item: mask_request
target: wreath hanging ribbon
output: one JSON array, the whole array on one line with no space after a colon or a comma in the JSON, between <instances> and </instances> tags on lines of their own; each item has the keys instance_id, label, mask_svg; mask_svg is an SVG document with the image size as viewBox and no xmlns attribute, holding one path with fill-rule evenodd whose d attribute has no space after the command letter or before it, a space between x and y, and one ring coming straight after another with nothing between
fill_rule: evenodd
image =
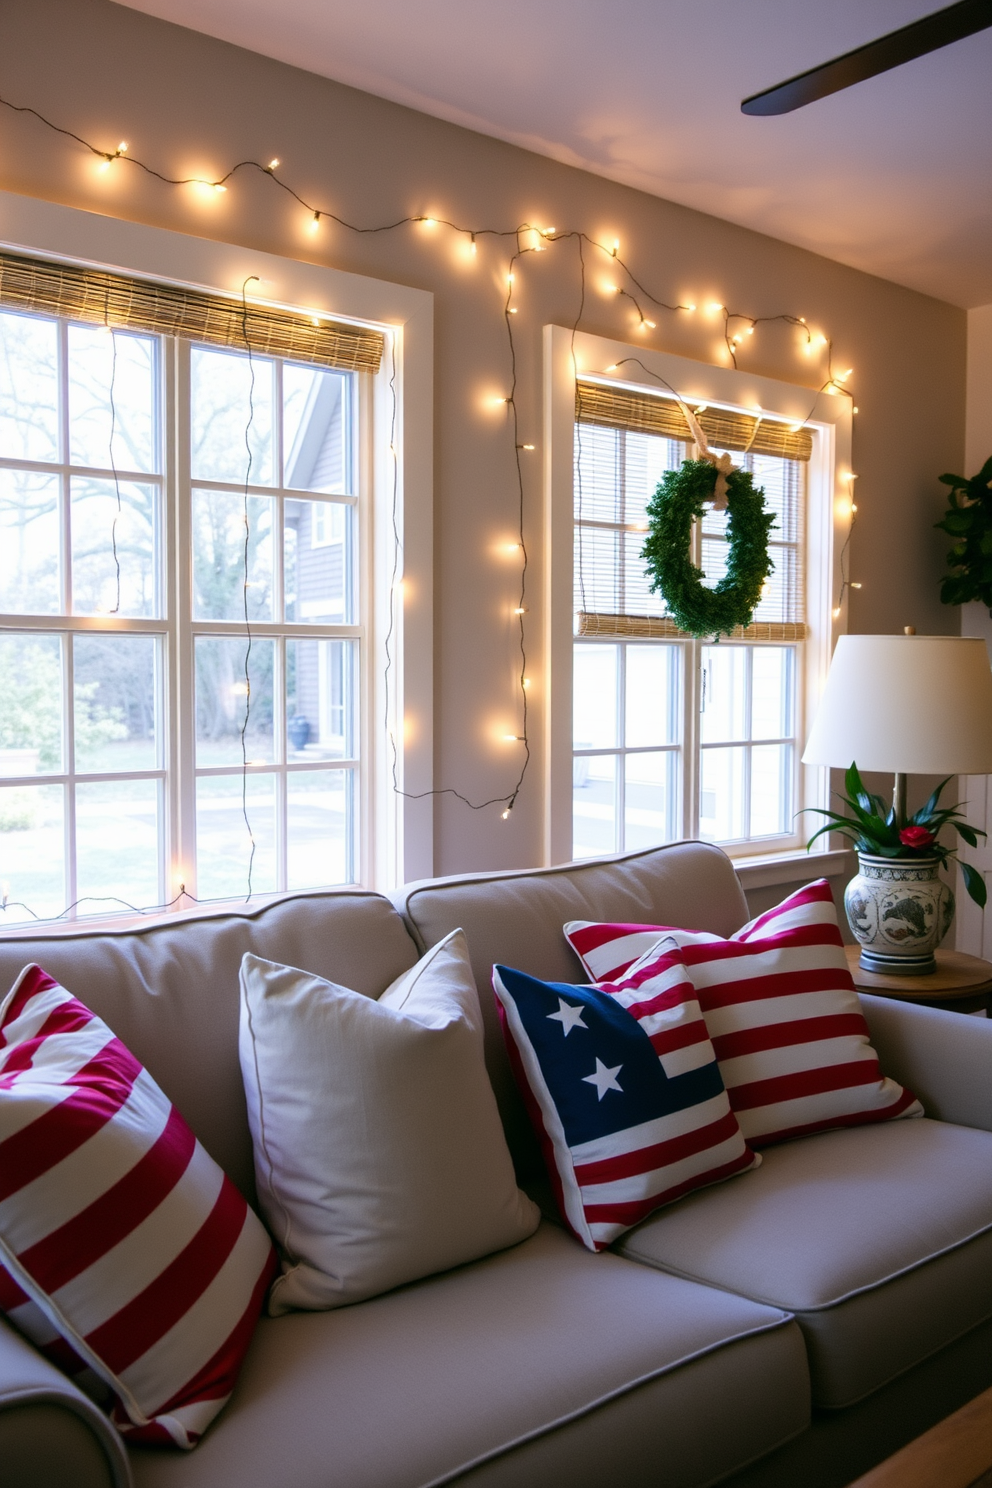
<instances>
[{"instance_id":1,"label":"wreath hanging ribbon","mask_svg":"<svg viewBox=\"0 0 992 1488\"><path fill-rule=\"evenodd\" d=\"M754 487L750 473L734 466L729 454L713 455L695 416L683 406L700 458L684 460L679 471L667 471L648 505L649 533L641 553L653 591L661 593L677 626L694 637L729 635L737 626L747 627L760 598L764 582L774 566L768 554L768 532L775 524L775 516L766 510L763 489ZM704 573L690 561L692 520L702 518L706 504L728 512L728 558L725 576L712 589L703 585ZM759 417L747 448L752 444L760 421Z\"/></svg>"}]
</instances>

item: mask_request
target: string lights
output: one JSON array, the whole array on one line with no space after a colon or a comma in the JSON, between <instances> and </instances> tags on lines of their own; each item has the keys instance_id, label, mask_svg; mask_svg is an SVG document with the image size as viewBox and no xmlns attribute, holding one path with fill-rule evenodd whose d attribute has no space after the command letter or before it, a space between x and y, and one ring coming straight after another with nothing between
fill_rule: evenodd
<instances>
[{"instance_id":1,"label":"string lights","mask_svg":"<svg viewBox=\"0 0 992 1488\"><path fill-rule=\"evenodd\" d=\"M807 356L826 355L827 377L816 390L808 421L822 392L842 394L854 400L846 384L854 370L833 374L831 339L809 327L805 318L787 313L751 316L712 299L699 311L694 301L668 301L649 291L621 256L619 237L606 243L580 229L562 229L525 222L514 227L468 226L445 217L425 213L404 215L380 224L355 224L327 207L310 201L276 172L282 161L241 160L215 179L197 176L174 177L133 156L125 140L110 152L59 125L35 109L0 97L0 107L30 117L47 129L71 141L96 158L101 173L117 165L130 166L167 187L194 187L222 196L238 175L254 172L264 176L299 205L306 217L305 229L316 236L327 223L357 236L373 236L411 227L447 230L465 241L469 258L478 259L480 239L511 240L514 248L506 272L503 311L510 361L509 393L497 401L508 410L513 443L518 535L512 551L521 558L519 602L511 612L518 623L520 663L518 683L521 726L511 741L523 745L523 758L517 781L508 793L476 803L450 786L414 794L411 798L450 794L475 811L503 804L502 816L508 819L518 798L530 763L526 637L528 555L524 525L525 483L521 454L534 451L534 443L521 441L517 400L518 366L514 326L520 308L513 303L517 272L527 256L570 241L576 243L580 277L578 311L572 330L572 360L576 371L575 338L584 315L586 296L586 249L603 255L623 281L607 284L619 303L629 300L637 317L633 325L643 335L657 330L657 322L645 313L645 305L679 318L723 316L723 340L731 364L737 369L739 353L761 327L781 323L800 330ZM386 682L392 665L390 649L394 635L400 560L397 504L398 500L395 364L391 371L392 422L394 569L386 647ZM247 479L246 473L245 620L249 655L251 643L247 593L248 575ZM241 747L247 772L247 731L250 690L246 657L247 704ZM242 286L244 338L250 362L246 290L252 276ZM411 795L398 788L394 730L386 726L393 750L393 781L398 794ZM837 614L846 588L856 588L843 571ZM847 553L855 509L852 502L852 520L841 558ZM251 471L250 422L245 437ZM255 845L242 797L254 857ZM577 498L581 509L581 475Z\"/></svg>"}]
</instances>

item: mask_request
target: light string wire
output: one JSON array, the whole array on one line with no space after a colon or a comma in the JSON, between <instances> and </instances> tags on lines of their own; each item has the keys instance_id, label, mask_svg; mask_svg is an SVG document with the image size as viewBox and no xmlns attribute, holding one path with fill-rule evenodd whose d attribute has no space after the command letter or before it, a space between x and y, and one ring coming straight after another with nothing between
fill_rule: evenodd
<instances>
[{"instance_id":1,"label":"light string wire","mask_svg":"<svg viewBox=\"0 0 992 1488\"><path fill-rule=\"evenodd\" d=\"M561 232L524 222L511 229L486 226L470 228L449 219L424 213L404 215L386 223L367 225L353 223L328 208L316 206L275 173L280 162L274 159L267 164L251 159L239 161L215 180L197 176L172 177L130 154L124 141L113 151L104 150L73 131L59 125L31 106L18 105L0 95L0 106L14 113L30 116L45 128L72 141L101 161L103 170L118 162L132 165L146 175L168 186L195 185L226 193L229 182L242 171L254 171L266 176L311 215L314 230L325 219L356 235L376 235L412 225L442 226L468 239L474 254L479 237L516 240L503 309L510 351L511 393L505 400L510 412L519 502L519 547L522 555L520 601L516 611L519 622L521 668L519 676L523 733L516 738L524 745L524 761L517 782L509 793L476 804L452 787L411 794L398 789L395 731L389 731L393 760L393 785L398 794L414 797L451 794L475 811L496 804L506 804L505 818L519 795L531 758L528 727L527 670L525 619L528 557L524 526L524 478L520 452L533 447L519 443L519 412L516 401L517 357L512 322L513 267L524 255L572 238L576 239L580 271L580 309L572 328L571 345L573 372L578 376L575 342L584 313L586 296L585 246L605 254L625 276L626 284L612 286L619 298L629 298L637 313L639 330L655 329L655 323L646 317L638 296L668 313L694 313L695 304L667 301L656 295L640 281L620 254L617 241L611 247L578 228ZM723 337L732 366L738 368L737 352L745 337L753 334L757 327L778 322L801 329L810 348L814 338L805 318L786 313L754 317L714 302L708 308L723 314ZM249 547L247 504L252 455L249 434L254 411L252 403L246 438L248 458L245 493L245 621L248 644L246 655L246 710L242 733L243 780L242 807L252 844L249 868L249 895L256 843L248 820L246 793L247 767L246 734L250 709L250 678L247 667L252 643L247 594ZM395 360L390 381L392 403L393 513L394 538L398 538L398 453L395 447L396 421ZM817 390L805 424L812 417L820 394L830 388L853 399L852 391L833 375L831 341L821 336L828 358L828 378ZM395 605L401 557L398 547L394 550L393 582L391 586L386 668L387 680L392 661L389 649L395 634ZM242 325L254 388L252 349L247 333L247 284L258 276L248 276L242 287ZM520 245L522 233L530 233L540 241L527 248ZM120 566L116 555L116 521L113 536L120 608ZM842 578L841 599L850 582ZM195 899L183 890L177 898ZM120 509L120 493L112 460ZM3 895L0 908L6 908L7 898ZM660 382L666 381L644 368ZM850 542L850 530L843 552Z\"/></svg>"},{"instance_id":2,"label":"light string wire","mask_svg":"<svg viewBox=\"0 0 992 1488\"><path fill-rule=\"evenodd\" d=\"M244 280L241 290L242 309L241 327L249 368L249 414L244 433L246 460L243 499L244 544L243 549L243 611L246 641L244 664L245 694L245 709L240 735L242 758L242 813L251 846L247 871L247 887L246 902L253 896L253 868L256 851L256 841L249 816L247 798L248 775L247 736L251 711L251 688L250 663L253 641L253 635L249 613L250 545L249 489L253 458L251 435L255 414L254 396L256 379L252 346L248 330L247 284L259 281L257 275L249 275Z\"/></svg>"}]
</instances>

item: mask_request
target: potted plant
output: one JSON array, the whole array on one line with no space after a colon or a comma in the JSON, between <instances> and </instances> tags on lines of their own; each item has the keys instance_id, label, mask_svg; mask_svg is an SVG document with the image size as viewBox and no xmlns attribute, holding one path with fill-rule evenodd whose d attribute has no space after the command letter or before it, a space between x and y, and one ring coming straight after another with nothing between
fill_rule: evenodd
<instances>
[{"instance_id":1,"label":"potted plant","mask_svg":"<svg viewBox=\"0 0 992 1488\"><path fill-rule=\"evenodd\" d=\"M987 834L964 820L958 805L940 807L940 796L951 777L947 776L915 814L900 820L895 807L867 791L854 762L845 774L845 794L839 795L848 812L807 807L828 819L808 841L807 850L824 833L837 832L849 838L858 854L859 872L845 889L845 906L852 931L861 946L861 965L867 970L904 975L927 974L936 970L934 952L953 920L955 896L939 875L940 869L955 860L960 864L968 894L982 908L988 898L984 878L970 864L959 861L956 850L937 840L944 828L952 828L972 848Z\"/></svg>"}]
</instances>

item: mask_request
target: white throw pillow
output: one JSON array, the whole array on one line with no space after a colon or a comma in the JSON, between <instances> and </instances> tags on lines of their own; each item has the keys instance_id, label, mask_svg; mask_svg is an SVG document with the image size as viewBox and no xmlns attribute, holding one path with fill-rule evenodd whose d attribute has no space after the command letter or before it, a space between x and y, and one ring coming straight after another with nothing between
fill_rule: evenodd
<instances>
[{"instance_id":1,"label":"white throw pillow","mask_svg":"<svg viewBox=\"0 0 992 1488\"><path fill-rule=\"evenodd\" d=\"M276 1316L295 1308L322 1309L348 1304L520 1242L536 1230L540 1211L519 1189L484 1062L482 1017L463 932L459 929L440 942L375 1000L308 973L247 954L242 959L240 1048L260 1205L281 1252L283 1270L270 1291L269 1311Z\"/></svg>"}]
</instances>

